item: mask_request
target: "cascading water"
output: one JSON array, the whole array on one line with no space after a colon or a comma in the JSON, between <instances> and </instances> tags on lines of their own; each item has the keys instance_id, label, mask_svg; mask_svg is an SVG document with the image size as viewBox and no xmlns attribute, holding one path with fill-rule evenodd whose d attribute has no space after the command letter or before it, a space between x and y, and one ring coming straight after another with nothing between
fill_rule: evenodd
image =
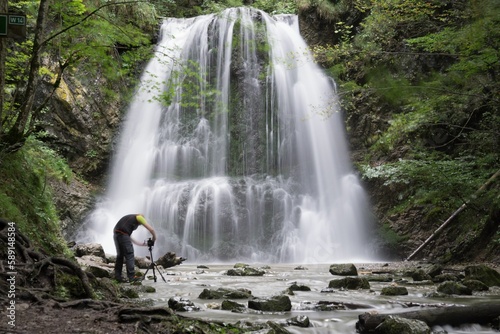
<instances>
[{"instance_id":1,"label":"cascading water","mask_svg":"<svg viewBox=\"0 0 500 334\"><path fill-rule=\"evenodd\" d=\"M112 228L120 217L129 213L142 213L160 234L154 251L161 255L169 251L195 261L219 261L238 260L270 262L316 263L368 259L367 234L368 209L364 192L352 170L346 145L344 130L333 82L314 63L306 45L299 33L297 17L292 15L272 17L261 11L249 8L233 8L216 15L207 15L189 19L167 19L162 26L160 40L153 59L148 63L136 96L127 115L111 173L110 185L106 195L88 219L86 236L103 245L106 252L113 253ZM141 238L141 228L133 234Z\"/></svg>"}]
</instances>

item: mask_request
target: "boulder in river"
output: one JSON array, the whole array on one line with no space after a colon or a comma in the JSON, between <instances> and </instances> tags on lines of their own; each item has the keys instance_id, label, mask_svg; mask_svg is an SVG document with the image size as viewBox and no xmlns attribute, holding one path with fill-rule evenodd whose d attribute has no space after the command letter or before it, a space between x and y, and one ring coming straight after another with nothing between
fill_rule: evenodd
<instances>
[{"instance_id":1,"label":"boulder in river","mask_svg":"<svg viewBox=\"0 0 500 334\"><path fill-rule=\"evenodd\" d=\"M431 332L430 328L426 323L420 320L414 319L407 319L396 316L388 316L377 328L377 333L382 334L430 334Z\"/></svg>"},{"instance_id":2,"label":"boulder in river","mask_svg":"<svg viewBox=\"0 0 500 334\"><path fill-rule=\"evenodd\" d=\"M351 263L347 263L345 264L332 264L329 269L329 271L332 275L347 276L356 276L359 274L355 265Z\"/></svg>"},{"instance_id":3,"label":"boulder in river","mask_svg":"<svg viewBox=\"0 0 500 334\"><path fill-rule=\"evenodd\" d=\"M341 279L331 280L329 283L329 288L346 289L352 290L363 289L370 289L370 284L368 280L366 278L362 277L346 277Z\"/></svg>"},{"instance_id":4,"label":"boulder in river","mask_svg":"<svg viewBox=\"0 0 500 334\"><path fill-rule=\"evenodd\" d=\"M494 269L482 264L480 265L475 265L469 266L465 268L465 273L466 279L473 279L481 281L489 287L494 286L500 286L500 273Z\"/></svg>"},{"instance_id":5,"label":"boulder in river","mask_svg":"<svg viewBox=\"0 0 500 334\"><path fill-rule=\"evenodd\" d=\"M279 296L275 296L268 298L255 298L248 301L248 307L251 309L262 311L277 312L281 312L290 311L292 306L291 301L289 297L285 295L281 295Z\"/></svg>"}]
</instances>

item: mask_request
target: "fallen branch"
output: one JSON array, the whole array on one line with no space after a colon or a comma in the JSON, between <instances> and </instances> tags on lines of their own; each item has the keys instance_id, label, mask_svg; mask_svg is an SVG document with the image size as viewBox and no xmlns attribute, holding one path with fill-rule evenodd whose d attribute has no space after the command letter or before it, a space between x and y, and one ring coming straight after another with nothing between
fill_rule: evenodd
<instances>
[{"instance_id":1,"label":"fallen branch","mask_svg":"<svg viewBox=\"0 0 500 334\"><path fill-rule=\"evenodd\" d=\"M426 246L439 234L443 231L446 226L462 211L466 208L470 201L470 199L460 206L460 208L455 211L439 228L435 230L433 234L426 239L414 252L407 257L405 261L409 261L416 255ZM500 175L500 170L498 170L492 177L477 190L471 198L475 198L492 183L495 178Z\"/></svg>"},{"instance_id":2,"label":"fallen branch","mask_svg":"<svg viewBox=\"0 0 500 334\"><path fill-rule=\"evenodd\" d=\"M160 257L156 262L157 265L161 265L164 268L169 268L178 265L183 264L181 263L187 259L182 257L177 257L175 253L171 252L167 252L167 253Z\"/></svg>"},{"instance_id":3,"label":"fallen branch","mask_svg":"<svg viewBox=\"0 0 500 334\"><path fill-rule=\"evenodd\" d=\"M358 316L358 321L356 324L356 328L359 333L377 333L376 329L388 316L395 316L408 319L420 320L424 322L430 327L437 325L448 325L455 326L472 323L483 324L491 323L496 317L500 316L500 303L486 303L467 306L453 306L430 309L398 313L382 314L365 313Z\"/></svg>"}]
</instances>

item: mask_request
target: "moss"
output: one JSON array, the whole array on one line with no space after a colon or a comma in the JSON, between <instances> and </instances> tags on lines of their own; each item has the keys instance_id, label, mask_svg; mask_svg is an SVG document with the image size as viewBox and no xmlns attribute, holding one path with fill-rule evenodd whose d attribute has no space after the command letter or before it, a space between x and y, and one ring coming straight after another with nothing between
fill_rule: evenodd
<instances>
[{"instance_id":1,"label":"moss","mask_svg":"<svg viewBox=\"0 0 500 334\"><path fill-rule=\"evenodd\" d=\"M396 233L391 227L388 223L384 223L380 228L378 232L381 239L387 246L390 250L395 250L399 248L401 243L407 240L409 238L406 236L402 236Z\"/></svg>"},{"instance_id":2,"label":"moss","mask_svg":"<svg viewBox=\"0 0 500 334\"><path fill-rule=\"evenodd\" d=\"M70 274L58 269L55 273L55 292L58 297L65 299L78 298L82 298L86 297L84 288L80 280L77 276Z\"/></svg>"},{"instance_id":3,"label":"moss","mask_svg":"<svg viewBox=\"0 0 500 334\"><path fill-rule=\"evenodd\" d=\"M58 215L54 203L49 183L49 177L65 182L69 182L72 176L69 167L60 157L40 142L30 138L21 150L4 156L0 166L0 217L15 222L17 229L29 237L36 247L51 255L60 254L70 254L65 242L61 235Z\"/></svg>"}]
</instances>

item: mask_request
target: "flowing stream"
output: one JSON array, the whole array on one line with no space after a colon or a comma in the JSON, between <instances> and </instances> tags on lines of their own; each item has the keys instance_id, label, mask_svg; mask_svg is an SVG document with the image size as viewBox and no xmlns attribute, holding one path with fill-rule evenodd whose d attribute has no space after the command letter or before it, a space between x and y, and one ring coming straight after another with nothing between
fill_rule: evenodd
<instances>
[{"instance_id":1,"label":"flowing stream","mask_svg":"<svg viewBox=\"0 0 500 334\"><path fill-rule=\"evenodd\" d=\"M212 262L216 261L243 260L277 263L322 263L326 261L370 260L374 251L368 242L370 224L369 203L350 162L344 127L333 80L325 75L313 60L306 44L299 33L297 17L292 15L270 16L263 11L242 7L225 10L221 13L186 19L166 19L161 28L161 36L154 55L147 66L123 126L113 162L108 189L88 219L83 240L101 243L107 253L115 253L112 238L112 228L121 216L130 213L142 213L158 232L157 255L170 251L191 260ZM148 236L140 228L135 234L139 240Z\"/></svg>"},{"instance_id":2,"label":"flowing stream","mask_svg":"<svg viewBox=\"0 0 500 334\"><path fill-rule=\"evenodd\" d=\"M407 268L416 268L418 263L376 263L356 264L360 276L369 275L373 272L380 271L399 273L391 276L395 279L391 282L382 282L370 281L370 289L360 290L351 290L335 289L330 292L323 292L328 286L330 280L343 278L329 274L329 264L302 265L303 270L297 270L298 265L286 264L270 264L264 276L244 277L226 275L227 271L232 268L233 264L209 264L203 270L191 263L181 265L165 270L159 269L166 281L165 283L157 271L157 283L151 279L152 271L148 271L147 278L142 284L154 287L157 292L141 294L141 298L152 300L156 306L166 306L170 298L176 296L189 300L201 310L189 312L177 312L181 315L213 321L232 323L248 321L254 323L273 321L279 323L285 323L287 319L297 316L307 316L312 324L308 327L288 326L287 330L292 333L354 334L358 316L366 312L395 313L455 305L462 306L480 302L500 302L500 287L492 287L486 292L474 292L473 295L463 296L454 295L428 297L431 293L436 292L437 284L413 282L411 278L400 274ZM246 289L251 291L253 297L266 298L283 293L293 282L310 287L311 291L296 291L290 297L292 304L292 310L288 312L260 312L247 309L243 314L217 309L224 299L199 299L200 295L204 289L216 290L220 288L233 289ZM476 324L465 324L461 326L436 326L432 329L440 334L495 333L494 329ZM320 301L357 304L360 308L343 310L319 311L313 307ZM396 284L407 287L408 295L396 296L384 296L380 294L382 287ZM249 301L245 299L230 299L246 306ZM251 264L253 268L258 268L260 264ZM412 302L414 306L408 307Z\"/></svg>"}]
</instances>

